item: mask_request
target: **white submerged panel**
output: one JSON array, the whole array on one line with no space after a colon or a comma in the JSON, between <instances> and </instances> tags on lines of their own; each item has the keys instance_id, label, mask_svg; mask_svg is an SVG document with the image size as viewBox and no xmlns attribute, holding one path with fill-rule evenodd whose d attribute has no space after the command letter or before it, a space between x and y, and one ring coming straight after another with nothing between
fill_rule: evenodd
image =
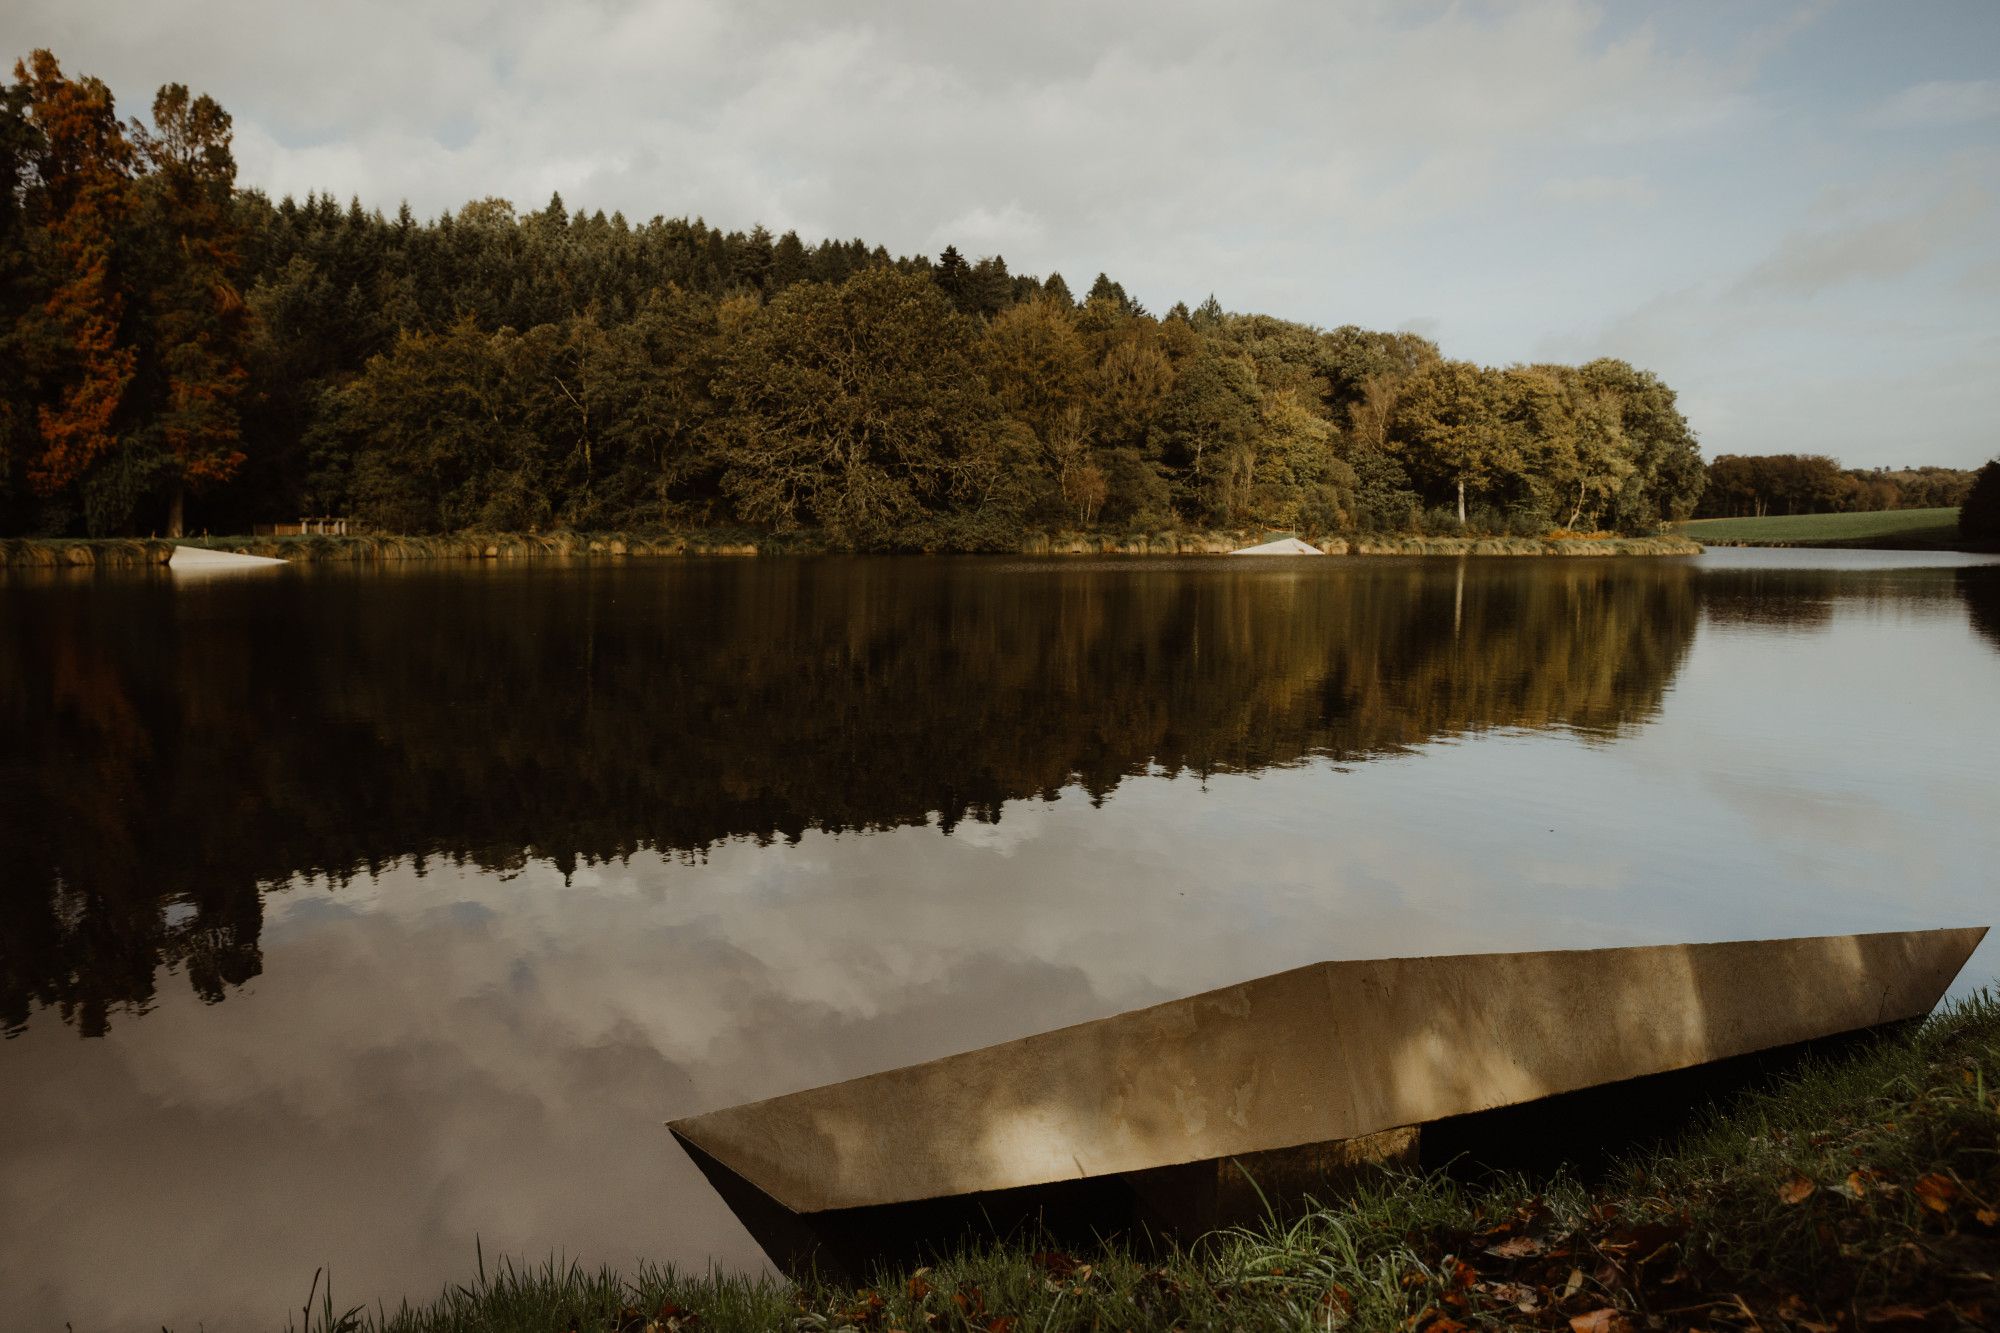
<instances>
[{"instance_id":1,"label":"white submerged panel","mask_svg":"<svg viewBox=\"0 0 2000 1333\"><path fill-rule=\"evenodd\" d=\"M1265 555L1304 555L1319 556L1325 554L1322 550L1297 538L1291 537L1233 551L1229 554L1242 556Z\"/></svg>"},{"instance_id":2,"label":"white submerged panel","mask_svg":"<svg viewBox=\"0 0 2000 1333\"><path fill-rule=\"evenodd\" d=\"M211 573L234 572L281 567L287 562L281 559L177 545L172 550L168 563L170 570L176 573Z\"/></svg>"}]
</instances>

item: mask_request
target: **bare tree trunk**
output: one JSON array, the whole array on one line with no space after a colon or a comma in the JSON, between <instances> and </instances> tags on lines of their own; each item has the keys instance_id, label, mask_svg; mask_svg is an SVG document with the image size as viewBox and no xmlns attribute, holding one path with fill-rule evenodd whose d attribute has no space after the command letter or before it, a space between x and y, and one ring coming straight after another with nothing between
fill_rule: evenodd
<instances>
[{"instance_id":1,"label":"bare tree trunk","mask_svg":"<svg viewBox=\"0 0 2000 1333\"><path fill-rule=\"evenodd\" d=\"M1579 498L1577 504L1567 525L1568 530L1574 531L1579 520L1585 497L1585 483L1579 480Z\"/></svg>"},{"instance_id":2,"label":"bare tree trunk","mask_svg":"<svg viewBox=\"0 0 2000 1333\"><path fill-rule=\"evenodd\" d=\"M183 536L185 487L184 481L177 477L172 484L166 536L170 539L178 539Z\"/></svg>"},{"instance_id":3,"label":"bare tree trunk","mask_svg":"<svg viewBox=\"0 0 2000 1333\"><path fill-rule=\"evenodd\" d=\"M1458 481L1457 490L1457 515L1461 530L1465 527L1467 519L1466 508L1466 487L1464 478L1461 476Z\"/></svg>"}]
</instances>

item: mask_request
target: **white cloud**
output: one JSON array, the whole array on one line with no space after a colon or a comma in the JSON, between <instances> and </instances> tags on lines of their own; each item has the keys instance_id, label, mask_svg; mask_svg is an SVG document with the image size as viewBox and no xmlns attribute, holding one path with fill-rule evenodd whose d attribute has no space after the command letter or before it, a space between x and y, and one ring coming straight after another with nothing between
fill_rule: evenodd
<instances>
[{"instance_id":1,"label":"white cloud","mask_svg":"<svg viewBox=\"0 0 2000 1333\"><path fill-rule=\"evenodd\" d=\"M1618 175L1592 175L1551 178L1541 186L1542 195L1554 203L1579 206L1648 207L1658 201L1660 193L1657 187L1642 174L1633 173Z\"/></svg>"},{"instance_id":2,"label":"white cloud","mask_svg":"<svg viewBox=\"0 0 2000 1333\"><path fill-rule=\"evenodd\" d=\"M1960 125L2000 116L2000 80L1973 80L1969 81L1929 81L1905 88L1877 105L1868 118L1876 124L1901 128L1922 128Z\"/></svg>"},{"instance_id":3,"label":"white cloud","mask_svg":"<svg viewBox=\"0 0 2000 1333\"><path fill-rule=\"evenodd\" d=\"M1967 183L1914 209L1881 216L1817 226L1788 235L1771 255L1742 278L1742 289L1808 297L1845 282L1894 279L1916 270L1939 256L1956 251L1956 242L1983 234L1994 223L1994 195L1981 185Z\"/></svg>"},{"instance_id":4,"label":"white cloud","mask_svg":"<svg viewBox=\"0 0 2000 1333\"><path fill-rule=\"evenodd\" d=\"M571 207L704 217L717 225L869 240L899 252L1003 253L1015 272L1061 271L1076 285L1102 269L1155 309L1215 292L1225 305L1322 323L1385 326L1424 311L1451 353L1499 363L1583 345L1594 332L1753 268L1766 291L1934 302L1947 323L1972 321L1977 292L1928 283L1935 261L1973 266L1993 258L1973 231L1974 203L1925 214L1945 177L1989 190L2000 177L1965 138L1993 124L1994 82L1962 79L1941 46L1934 67L1883 69L1880 88L1782 83L1774 70L1800 39L1865 43L1865 8L1798 4L1775 16L1722 11L1631 12L1576 0L1413 6L1256 1L1224 12L1198 2L812 5L804 0L594 0L588 3L456 0L416 6L364 0L280 10L248 0L14 0L9 27L17 46L52 45L72 69L106 76L132 111L167 79L212 92L237 116L243 182L277 193L320 190L390 210L404 198L426 217L491 194L534 208L559 189ZM1653 365L1727 420L1731 388L1705 375L1714 328L1653 320ZM1760 349L1771 375L1818 373L1798 341ZM1837 197L1900 170L1883 202ZM1855 115L1909 132L1855 137ZM1869 374L1858 354L1842 373Z\"/></svg>"}]
</instances>

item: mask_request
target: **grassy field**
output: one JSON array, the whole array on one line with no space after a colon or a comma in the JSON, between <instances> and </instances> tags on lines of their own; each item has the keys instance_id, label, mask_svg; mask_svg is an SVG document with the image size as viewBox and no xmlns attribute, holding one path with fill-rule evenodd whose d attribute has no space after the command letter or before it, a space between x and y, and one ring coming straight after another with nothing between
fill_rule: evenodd
<instances>
[{"instance_id":1,"label":"grassy field","mask_svg":"<svg viewBox=\"0 0 2000 1333\"><path fill-rule=\"evenodd\" d=\"M1695 520L1679 525L1675 530L1702 544L1804 547L1835 547L1897 549L1962 549L1955 507L1858 513L1776 516L1757 518Z\"/></svg>"},{"instance_id":2,"label":"grassy field","mask_svg":"<svg viewBox=\"0 0 2000 1333\"><path fill-rule=\"evenodd\" d=\"M722 1278L649 1268L623 1275L554 1262L529 1267L479 1260L477 1277L419 1308L348 1307L317 1278L293 1328L312 1333L733 1333L737 1330L832 1333L1279 1329L1453 1333L1499 1327L1618 1333L1657 1329L1843 1330L1996 1328L2000 1320L2000 1001L1983 995L1942 1012L1916 1031L1804 1069L1696 1125L1681 1141L1621 1163L1590 1186L1567 1177L1463 1183L1442 1175L1384 1175L1360 1192L1296 1221L1214 1234L1166 1258L1050 1252L1030 1242L959 1255L913 1271L883 1273L865 1287Z\"/></svg>"}]
</instances>

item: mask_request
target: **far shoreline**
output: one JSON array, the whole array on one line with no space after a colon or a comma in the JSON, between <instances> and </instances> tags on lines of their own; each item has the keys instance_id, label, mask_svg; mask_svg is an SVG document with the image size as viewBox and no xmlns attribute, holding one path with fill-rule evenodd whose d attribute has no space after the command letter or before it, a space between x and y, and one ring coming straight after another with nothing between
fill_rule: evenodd
<instances>
[{"instance_id":1,"label":"far shoreline","mask_svg":"<svg viewBox=\"0 0 2000 1333\"><path fill-rule=\"evenodd\" d=\"M339 536L205 536L172 540L157 538L23 538L0 540L0 568L108 568L165 565L175 545L277 558L294 563L353 563L416 560L517 560L547 558L664 558L694 556L735 557L858 554L812 533L699 532L636 535L620 533L468 533L433 536L370 534ZM1700 555L1703 545L1685 537L1566 536L1558 537L1371 535L1327 537L1315 542L1327 556L1568 557L1652 557ZM1272 534L1248 531L1134 534L1032 533L1012 549L981 551L915 548L883 554L1120 557L1223 556L1269 539Z\"/></svg>"}]
</instances>

